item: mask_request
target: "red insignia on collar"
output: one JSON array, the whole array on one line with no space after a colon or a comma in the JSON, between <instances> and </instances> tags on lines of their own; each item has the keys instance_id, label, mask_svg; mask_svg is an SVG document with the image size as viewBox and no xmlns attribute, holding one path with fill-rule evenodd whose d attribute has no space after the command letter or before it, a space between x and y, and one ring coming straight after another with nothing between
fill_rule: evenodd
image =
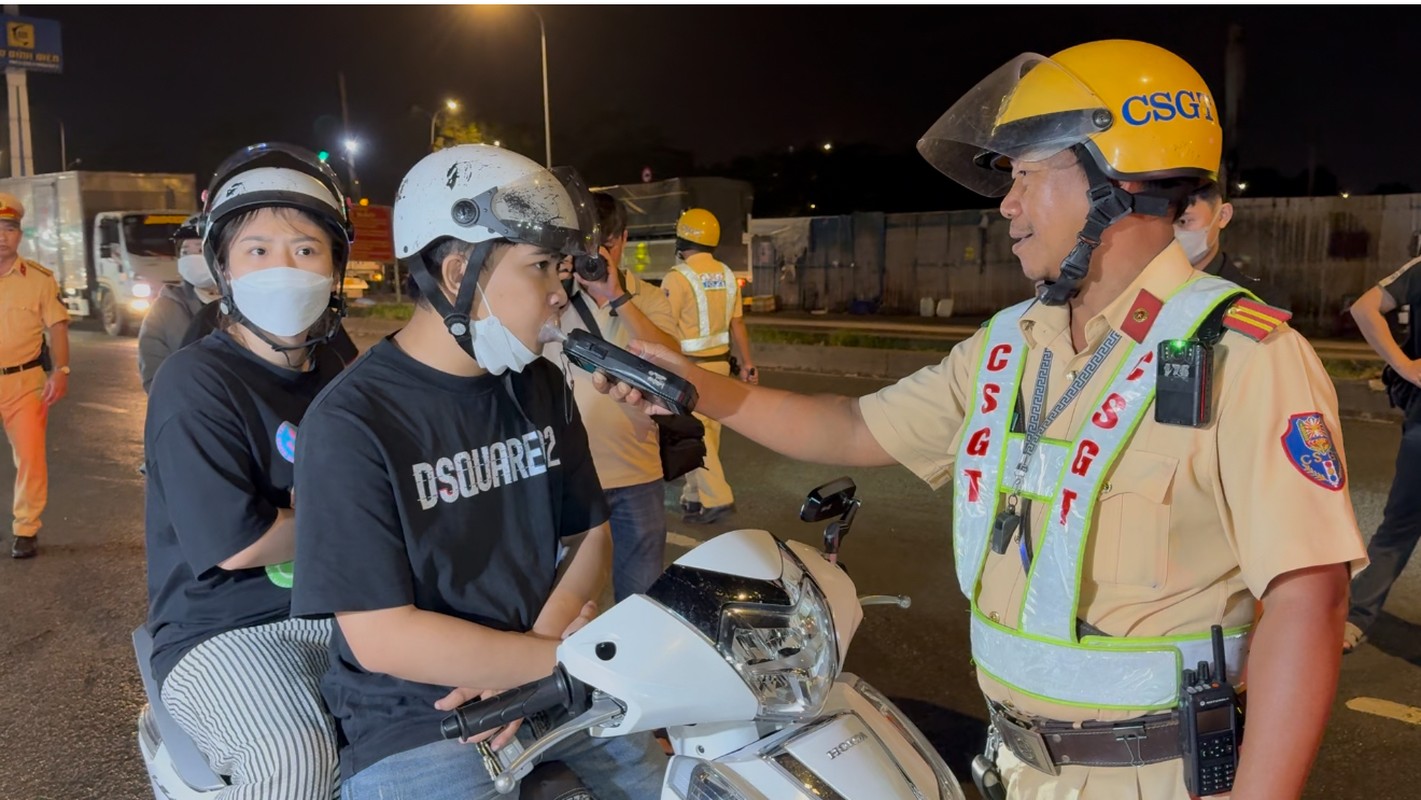
<instances>
[{"instance_id":1,"label":"red insignia on collar","mask_svg":"<svg viewBox=\"0 0 1421 800\"><path fill-rule=\"evenodd\" d=\"M1162 301L1145 290L1141 290L1128 311L1120 327L1121 332L1131 338L1137 343L1142 343L1155 322L1163 305Z\"/></svg>"}]
</instances>

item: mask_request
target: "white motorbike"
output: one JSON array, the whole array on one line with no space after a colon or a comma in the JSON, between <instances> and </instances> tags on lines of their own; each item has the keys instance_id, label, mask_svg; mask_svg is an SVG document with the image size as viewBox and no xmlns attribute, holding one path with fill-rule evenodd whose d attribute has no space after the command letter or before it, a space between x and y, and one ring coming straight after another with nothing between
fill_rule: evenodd
<instances>
[{"instance_id":1,"label":"white motorbike","mask_svg":"<svg viewBox=\"0 0 1421 800\"><path fill-rule=\"evenodd\" d=\"M961 788L941 757L914 724L883 694L841 668L866 604L909 605L906 596L857 597L852 580L833 561L859 507L852 480L842 478L812 491L801 510L802 521L833 519L825 532L825 552L801 543L780 541L764 530L740 530L720 535L679 558L645 594L628 597L560 644L554 674L498 696L465 705L443 721L446 738L468 737L543 711L572 716L524 750L495 781L499 793L513 792L523 771L549 749L573 735L618 736L665 728L673 751L661 800L963 800Z\"/></svg>"},{"instance_id":2,"label":"white motorbike","mask_svg":"<svg viewBox=\"0 0 1421 800\"><path fill-rule=\"evenodd\" d=\"M832 519L824 534L824 552L797 542L782 542L763 530L739 530L716 537L677 560L648 592L622 601L559 645L559 666L551 676L487 700L467 704L442 722L446 738L465 737L543 712L570 718L526 748L504 748L496 788L504 794L520 789L523 800L592 800L592 796L563 764L537 761L549 749L572 735L615 736L666 728L674 753L663 785L662 800L963 800L962 789L940 756L917 728L887 697L841 667L866 605L910 605L906 596L857 597L849 575L832 563L860 505L851 479L843 478L812 491L800 512L804 521ZM203 800L227 786L163 706L149 667L152 643L142 626L134 632L135 649L149 703L139 712L138 741L157 800Z\"/></svg>"}]
</instances>

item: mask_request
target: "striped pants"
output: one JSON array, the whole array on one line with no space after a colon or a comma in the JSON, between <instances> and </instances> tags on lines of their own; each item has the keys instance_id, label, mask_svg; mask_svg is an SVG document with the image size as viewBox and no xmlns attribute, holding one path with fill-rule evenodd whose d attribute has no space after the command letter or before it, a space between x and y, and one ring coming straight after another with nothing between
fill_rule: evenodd
<instances>
[{"instance_id":1,"label":"striped pants","mask_svg":"<svg viewBox=\"0 0 1421 800\"><path fill-rule=\"evenodd\" d=\"M206 641L189 651L177 664L161 686L162 702L181 727L190 735L215 772L230 778L231 785L216 794L222 800L238 800L278 798L285 800L328 800L335 796L338 779L338 760L334 721L323 705L318 682L327 668L331 621L292 619L226 632Z\"/></svg>"}]
</instances>

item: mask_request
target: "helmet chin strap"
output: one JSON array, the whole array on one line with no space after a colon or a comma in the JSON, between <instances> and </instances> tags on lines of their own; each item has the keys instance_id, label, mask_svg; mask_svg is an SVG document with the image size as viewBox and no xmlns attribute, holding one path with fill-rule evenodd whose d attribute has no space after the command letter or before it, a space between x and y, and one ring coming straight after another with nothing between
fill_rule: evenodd
<instances>
[{"instance_id":1,"label":"helmet chin strap","mask_svg":"<svg viewBox=\"0 0 1421 800\"><path fill-rule=\"evenodd\" d=\"M474 359L472 321L470 316L479 273L494 245L494 240L488 240L474 245L468 256L465 271L461 279L455 302L450 303L432 272L437 266L426 263L410 271L423 296L440 315L448 331L470 357Z\"/></svg>"},{"instance_id":2,"label":"helmet chin strap","mask_svg":"<svg viewBox=\"0 0 1421 800\"><path fill-rule=\"evenodd\" d=\"M1089 181L1088 195L1090 206L1083 229L1078 233L1077 242L1061 264L1060 277L1053 281L1046 281L1037 288L1037 300L1043 304L1055 306L1064 305L1079 292L1081 283L1087 275L1093 254L1105 230L1112 225L1135 213L1164 217L1168 214L1169 204L1165 198L1131 193L1111 181L1104 173L1084 145L1078 144L1072 148Z\"/></svg>"},{"instance_id":3,"label":"helmet chin strap","mask_svg":"<svg viewBox=\"0 0 1421 800\"><path fill-rule=\"evenodd\" d=\"M308 338L297 344L282 344L277 342L273 335L263 329L241 313L231 295L230 285L224 287L219 303L221 312L234 322L242 325L257 338L276 352L284 353L300 350L310 350L319 345L329 342L338 330L340 318L344 316L344 301L333 293L330 300L330 306L315 323L307 329L308 332L316 327L324 319L333 319L335 323L326 325L327 330L319 336Z\"/></svg>"}]
</instances>

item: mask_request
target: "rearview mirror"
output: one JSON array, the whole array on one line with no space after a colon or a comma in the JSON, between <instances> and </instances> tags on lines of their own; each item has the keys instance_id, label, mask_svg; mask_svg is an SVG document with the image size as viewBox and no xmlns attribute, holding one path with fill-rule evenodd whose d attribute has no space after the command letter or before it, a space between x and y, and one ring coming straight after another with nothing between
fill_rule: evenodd
<instances>
[{"instance_id":1,"label":"rearview mirror","mask_svg":"<svg viewBox=\"0 0 1421 800\"><path fill-rule=\"evenodd\" d=\"M815 522L842 516L851 508L856 491L856 485L852 479L846 476L834 480L812 490L806 498L800 512L800 520L806 522Z\"/></svg>"}]
</instances>

